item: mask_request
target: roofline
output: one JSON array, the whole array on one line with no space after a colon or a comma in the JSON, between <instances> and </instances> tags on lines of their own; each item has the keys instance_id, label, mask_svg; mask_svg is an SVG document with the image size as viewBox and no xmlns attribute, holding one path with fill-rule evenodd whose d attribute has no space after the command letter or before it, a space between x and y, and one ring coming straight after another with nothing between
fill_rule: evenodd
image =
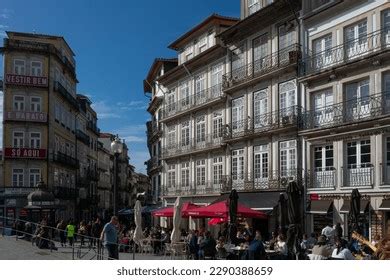
<instances>
[{"instance_id":1,"label":"roofline","mask_svg":"<svg viewBox=\"0 0 390 280\"><path fill-rule=\"evenodd\" d=\"M214 20L221 20L230 21L235 23L239 21L240 20L239 18L224 16L214 13L208 17L200 23L188 31L173 42L167 47L173 50L177 50L179 49L177 46L178 44L187 38L192 34L202 28L210 22Z\"/></svg>"},{"instance_id":2,"label":"roofline","mask_svg":"<svg viewBox=\"0 0 390 280\"><path fill-rule=\"evenodd\" d=\"M12 35L30 37L39 38L58 39L62 39L65 43L67 47L70 51L73 56L76 56L72 49L67 42L63 36L59 36L46 34L38 34L24 32L6 31L7 36Z\"/></svg>"},{"instance_id":3,"label":"roofline","mask_svg":"<svg viewBox=\"0 0 390 280\"><path fill-rule=\"evenodd\" d=\"M146 89L151 86L149 86L148 81L151 85L152 81L150 79L150 77L153 73L154 72L156 67L161 63L167 62L178 63L178 59L176 58L155 58L150 68L146 77L143 81L144 85L144 93L150 92Z\"/></svg>"}]
</instances>

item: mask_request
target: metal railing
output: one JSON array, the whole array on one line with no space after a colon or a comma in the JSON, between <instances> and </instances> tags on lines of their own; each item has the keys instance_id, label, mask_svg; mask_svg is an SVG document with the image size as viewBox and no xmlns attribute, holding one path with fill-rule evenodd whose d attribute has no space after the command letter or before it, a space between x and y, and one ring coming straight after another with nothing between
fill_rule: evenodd
<instances>
[{"instance_id":1,"label":"metal railing","mask_svg":"<svg viewBox=\"0 0 390 280\"><path fill-rule=\"evenodd\" d=\"M153 157L147 161L147 172L149 173L154 170L163 166L162 165L160 158L157 156L155 156Z\"/></svg>"},{"instance_id":2,"label":"metal railing","mask_svg":"<svg viewBox=\"0 0 390 280\"><path fill-rule=\"evenodd\" d=\"M360 36L358 39L347 41L339 45L319 53L314 53L312 50L303 61L302 75L309 75L334 68L351 62L360 60L366 56L386 51L390 48L390 29L383 29L375 32Z\"/></svg>"},{"instance_id":3,"label":"metal railing","mask_svg":"<svg viewBox=\"0 0 390 280\"><path fill-rule=\"evenodd\" d=\"M74 108L78 110L79 109L79 105L75 97L58 81L55 81L54 84L54 90L60 93L62 97L70 103Z\"/></svg>"},{"instance_id":4,"label":"metal railing","mask_svg":"<svg viewBox=\"0 0 390 280\"><path fill-rule=\"evenodd\" d=\"M208 134L200 137L195 137L195 139L188 139L188 141L178 143L173 145L169 145L162 149L162 157L165 158L195 152L207 150L212 148L216 148L220 147L223 143L221 135Z\"/></svg>"},{"instance_id":5,"label":"metal railing","mask_svg":"<svg viewBox=\"0 0 390 280\"><path fill-rule=\"evenodd\" d=\"M197 195L207 195L220 194L223 188L224 181L222 180L218 180L214 181L205 181L194 183L184 184L176 184L172 186L163 188L163 195L166 196L174 196Z\"/></svg>"},{"instance_id":6,"label":"metal railing","mask_svg":"<svg viewBox=\"0 0 390 280\"><path fill-rule=\"evenodd\" d=\"M93 132L98 135L100 135L100 130L97 126L96 123L91 122L93 121L88 121L87 124L87 129L91 130Z\"/></svg>"},{"instance_id":7,"label":"metal railing","mask_svg":"<svg viewBox=\"0 0 390 280\"><path fill-rule=\"evenodd\" d=\"M79 166L79 161L76 159L70 156L60 152L55 152L57 153L53 153L53 161L73 168L78 168Z\"/></svg>"},{"instance_id":8,"label":"metal railing","mask_svg":"<svg viewBox=\"0 0 390 280\"><path fill-rule=\"evenodd\" d=\"M87 134L82 131L78 129L76 131L76 138L82 142L86 145L90 146L90 138Z\"/></svg>"},{"instance_id":9,"label":"metal railing","mask_svg":"<svg viewBox=\"0 0 390 280\"><path fill-rule=\"evenodd\" d=\"M240 67L234 69L230 72L224 75L223 76L223 89L227 90L238 85L243 84L256 78L273 72L298 63L301 56L300 44L292 44L292 45L256 60L254 62L246 64Z\"/></svg>"},{"instance_id":10,"label":"metal railing","mask_svg":"<svg viewBox=\"0 0 390 280\"><path fill-rule=\"evenodd\" d=\"M224 95L222 89L222 84L218 84L207 89L205 89L192 95L189 95L176 102L172 103L165 103L161 111L160 110L162 119L165 119L176 115L182 112L195 109L201 106L216 100L221 99Z\"/></svg>"},{"instance_id":11,"label":"metal railing","mask_svg":"<svg viewBox=\"0 0 390 280\"><path fill-rule=\"evenodd\" d=\"M374 166L371 164L366 164L364 165L352 165L346 168L345 167L341 167L342 177L343 180L342 185L344 187L366 187L371 186L371 188L374 184L374 171L375 173Z\"/></svg>"},{"instance_id":12,"label":"metal railing","mask_svg":"<svg viewBox=\"0 0 390 280\"><path fill-rule=\"evenodd\" d=\"M335 189L337 185L337 173L335 168L334 167L330 167L323 170L324 169L310 170L306 171L305 174L307 182L307 187L310 189L315 189L330 188Z\"/></svg>"},{"instance_id":13,"label":"metal railing","mask_svg":"<svg viewBox=\"0 0 390 280\"><path fill-rule=\"evenodd\" d=\"M289 181L295 180L300 181L302 180L302 171L298 169L274 170L270 170L267 168L261 168L260 172L248 173L240 173L229 175L224 176L223 192L228 192L234 189L241 191L280 190L284 190L287 186Z\"/></svg>"},{"instance_id":14,"label":"metal railing","mask_svg":"<svg viewBox=\"0 0 390 280\"><path fill-rule=\"evenodd\" d=\"M235 122L233 122L227 125L226 126L223 139L226 141L244 137L256 135L260 133L264 133L270 131L284 128L293 127L299 128L301 120L301 106L293 106L288 108L282 109L272 112L260 115L253 118L248 118Z\"/></svg>"},{"instance_id":15,"label":"metal railing","mask_svg":"<svg viewBox=\"0 0 390 280\"><path fill-rule=\"evenodd\" d=\"M350 100L332 105L313 110L306 111L303 115L302 121L302 125L304 129L326 128L340 125L350 123L363 121L373 119L390 114L390 92L383 92L378 94L361 97L357 99Z\"/></svg>"}]
</instances>

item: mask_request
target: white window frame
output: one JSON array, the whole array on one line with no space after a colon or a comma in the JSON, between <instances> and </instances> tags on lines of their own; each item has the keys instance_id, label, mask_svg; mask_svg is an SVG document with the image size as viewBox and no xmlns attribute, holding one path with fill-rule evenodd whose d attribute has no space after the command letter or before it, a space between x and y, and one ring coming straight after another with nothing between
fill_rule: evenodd
<instances>
[{"instance_id":1,"label":"white window frame","mask_svg":"<svg viewBox=\"0 0 390 280\"><path fill-rule=\"evenodd\" d=\"M24 169L18 168L14 168L12 171L12 186L15 187L23 187L24 185Z\"/></svg>"},{"instance_id":2,"label":"white window frame","mask_svg":"<svg viewBox=\"0 0 390 280\"><path fill-rule=\"evenodd\" d=\"M25 96L21 95L14 95L13 98L13 110L16 111L24 111L25 109ZM19 99L21 100L16 100Z\"/></svg>"},{"instance_id":3,"label":"white window frame","mask_svg":"<svg viewBox=\"0 0 390 280\"><path fill-rule=\"evenodd\" d=\"M41 170L37 168L30 168L29 171L29 185L30 187L34 187L40 182Z\"/></svg>"},{"instance_id":4,"label":"white window frame","mask_svg":"<svg viewBox=\"0 0 390 280\"><path fill-rule=\"evenodd\" d=\"M30 132L30 148L36 149L40 149L41 147L41 133L39 132Z\"/></svg>"},{"instance_id":5,"label":"white window frame","mask_svg":"<svg viewBox=\"0 0 390 280\"><path fill-rule=\"evenodd\" d=\"M231 112L232 128L233 132L239 132L243 130L245 126L244 125L244 116L245 106L244 97L241 97L234 99L231 101L232 107Z\"/></svg>"},{"instance_id":6,"label":"white window frame","mask_svg":"<svg viewBox=\"0 0 390 280\"><path fill-rule=\"evenodd\" d=\"M185 121L181 123L181 146L184 147L190 146L190 141L191 143L190 136L190 121Z\"/></svg>"},{"instance_id":7,"label":"white window frame","mask_svg":"<svg viewBox=\"0 0 390 280\"><path fill-rule=\"evenodd\" d=\"M213 183L214 185L218 185L222 183L223 173L223 158L222 156L218 156L213 158Z\"/></svg>"},{"instance_id":8,"label":"white window frame","mask_svg":"<svg viewBox=\"0 0 390 280\"><path fill-rule=\"evenodd\" d=\"M13 140L12 144L13 148L24 148L25 144L24 146L25 139L25 135L24 131L14 131L13 134ZM16 134L21 134L17 136L16 135Z\"/></svg>"},{"instance_id":9,"label":"white window frame","mask_svg":"<svg viewBox=\"0 0 390 280\"><path fill-rule=\"evenodd\" d=\"M243 182L245 175L245 153L244 149L237 149L232 151L232 166L231 168L232 172L232 176L233 182Z\"/></svg>"},{"instance_id":10,"label":"white window frame","mask_svg":"<svg viewBox=\"0 0 390 280\"><path fill-rule=\"evenodd\" d=\"M13 62L13 73L16 75L26 75L26 61L22 59L14 59ZM21 64L18 64L19 63Z\"/></svg>"},{"instance_id":11,"label":"white window frame","mask_svg":"<svg viewBox=\"0 0 390 280\"><path fill-rule=\"evenodd\" d=\"M187 188L190 186L190 163L188 162L185 162L181 163L181 183L182 187Z\"/></svg>"},{"instance_id":12,"label":"white window frame","mask_svg":"<svg viewBox=\"0 0 390 280\"><path fill-rule=\"evenodd\" d=\"M196 163L196 185L199 186L205 186L206 184L206 160L204 159L200 160L197 160Z\"/></svg>"},{"instance_id":13,"label":"white window frame","mask_svg":"<svg viewBox=\"0 0 390 280\"><path fill-rule=\"evenodd\" d=\"M213 139L219 139L223 137L223 112L221 111L217 111L213 112L213 120L212 118L213 126L213 132L212 130Z\"/></svg>"},{"instance_id":14,"label":"white window frame","mask_svg":"<svg viewBox=\"0 0 390 280\"><path fill-rule=\"evenodd\" d=\"M41 112L42 110L42 98L38 96L31 96L30 99L30 111L33 112Z\"/></svg>"},{"instance_id":15,"label":"white window frame","mask_svg":"<svg viewBox=\"0 0 390 280\"><path fill-rule=\"evenodd\" d=\"M176 168L175 164L169 164L168 167L168 179L167 177L168 183L168 188L174 188L176 185Z\"/></svg>"},{"instance_id":16,"label":"white window frame","mask_svg":"<svg viewBox=\"0 0 390 280\"><path fill-rule=\"evenodd\" d=\"M43 74L43 65L41 61L40 61L35 60L30 62L30 68L31 76L41 77Z\"/></svg>"},{"instance_id":17,"label":"white window frame","mask_svg":"<svg viewBox=\"0 0 390 280\"><path fill-rule=\"evenodd\" d=\"M248 16L249 16L255 13L262 8L261 7L260 1L263 1L261 0L247 0Z\"/></svg>"},{"instance_id":18,"label":"white window frame","mask_svg":"<svg viewBox=\"0 0 390 280\"><path fill-rule=\"evenodd\" d=\"M198 52L201 53L205 51L206 49L207 51L208 45L208 37L209 36L205 35L204 36L200 38L197 45L198 45Z\"/></svg>"},{"instance_id":19,"label":"white window frame","mask_svg":"<svg viewBox=\"0 0 390 280\"><path fill-rule=\"evenodd\" d=\"M288 80L290 81L286 81L279 84L279 106L280 114L282 117L289 116L293 115L295 112L295 107L297 104L297 89L296 80Z\"/></svg>"},{"instance_id":20,"label":"white window frame","mask_svg":"<svg viewBox=\"0 0 390 280\"><path fill-rule=\"evenodd\" d=\"M270 159L269 146L268 144L264 144L262 145L254 146L253 152L254 154L253 161L254 169L253 167L254 173L254 178L255 182L258 182L267 181L269 176L270 168Z\"/></svg>"},{"instance_id":21,"label":"white window frame","mask_svg":"<svg viewBox=\"0 0 390 280\"><path fill-rule=\"evenodd\" d=\"M294 177L296 173L297 163L297 141L295 140L289 140L287 141L283 141L279 143L279 151L280 173L280 177Z\"/></svg>"},{"instance_id":22,"label":"white window frame","mask_svg":"<svg viewBox=\"0 0 390 280\"><path fill-rule=\"evenodd\" d=\"M312 62L315 69L319 69L324 68L331 65L332 63L332 50L333 40L332 33L323 36L312 41L312 48L314 52L314 61Z\"/></svg>"},{"instance_id":23,"label":"white window frame","mask_svg":"<svg viewBox=\"0 0 390 280\"><path fill-rule=\"evenodd\" d=\"M206 141L206 116L204 115L200 116L199 115L196 119L196 143L202 143Z\"/></svg>"}]
</instances>

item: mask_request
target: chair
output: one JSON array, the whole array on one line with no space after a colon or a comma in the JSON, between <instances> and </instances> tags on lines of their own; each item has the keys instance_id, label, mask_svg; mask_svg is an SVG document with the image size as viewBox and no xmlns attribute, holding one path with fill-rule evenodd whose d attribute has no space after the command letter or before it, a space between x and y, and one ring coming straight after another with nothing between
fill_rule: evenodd
<instances>
[{"instance_id":1,"label":"chair","mask_svg":"<svg viewBox=\"0 0 390 280\"><path fill-rule=\"evenodd\" d=\"M140 250L141 254L153 253L153 251L154 251L152 246L150 240L144 239L142 241L141 239L140 246L141 247Z\"/></svg>"}]
</instances>

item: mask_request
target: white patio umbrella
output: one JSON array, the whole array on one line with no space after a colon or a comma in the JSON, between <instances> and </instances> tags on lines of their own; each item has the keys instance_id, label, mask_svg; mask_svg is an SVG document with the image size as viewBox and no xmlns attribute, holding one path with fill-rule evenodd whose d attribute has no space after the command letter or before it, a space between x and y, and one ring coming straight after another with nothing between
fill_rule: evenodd
<instances>
[{"instance_id":1,"label":"white patio umbrella","mask_svg":"<svg viewBox=\"0 0 390 280\"><path fill-rule=\"evenodd\" d=\"M141 204L140 200L137 200L135 204L134 211L134 216L136 228L135 229L133 237L133 241L137 244L140 245L140 243L143 238L142 225L142 221Z\"/></svg>"},{"instance_id":2,"label":"white patio umbrella","mask_svg":"<svg viewBox=\"0 0 390 280\"><path fill-rule=\"evenodd\" d=\"M181 197L177 197L177 198L174 205L173 224L173 230L171 236L171 242L174 243L179 242L180 240L181 233L180 229L181 219L181 214L182 202Z\"/></svg>"}]
</instances>

